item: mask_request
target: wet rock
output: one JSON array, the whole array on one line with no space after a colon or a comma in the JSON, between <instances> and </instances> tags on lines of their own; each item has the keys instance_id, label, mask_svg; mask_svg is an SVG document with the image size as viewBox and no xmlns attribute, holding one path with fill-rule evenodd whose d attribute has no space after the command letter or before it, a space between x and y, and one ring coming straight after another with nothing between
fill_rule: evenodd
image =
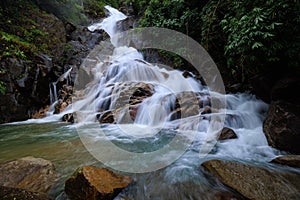
<instances>
[{"instance_id":1,"label":"wet rock","mask_svg":"<svg viewBox=\"0 0 300 200\"><path fill-rule=\"evenodd\" d=\"M66 122L73 123L75 122L74 115L74 113L70 113L63 115L62 120L62 121Z\"/></svg>"},{"instance_id":2,"label":"wet rock","mask_svg":"<svg viewBox=\"0 0 300 200\"><path fill-rule=\"evenodd\" d=\"M3 200L52 200L47 195L35 192L31 192L23 189L0 186L0 199Z\"/></svg>"},{"instance_id":3,"label":"wet rock","mask_svg":"<svg viewBox=\"0 0 300 200\"><path fill-rule=\"evenodd\" d=\"M34 113L32 117L34 119L40 119L46 117L47 113L48 112L50 107L48 106L44 106L46 107L42 108Z\"/></svg>"},{"instance_id":4,"label":"wet rock","mask_svg":"<svg viewBox=\"0 0 300 200\"><path fill-rule=\"evenodd\" d=\"M300 139L300 105L285 102L281 101L275 101L271 103L270 107L263 124L263 129L267 139L270 146L277 148L281 150L288 151L294 153L300 153L300 147L299 143Z\"/></svg>"},{"instance_id":5,"label":"wet rock","mask_svg":"<svg viewBox=\"0 0 300 200\"><path fill-rule=\"evenodd\" d=\"M211 107L209 106L205 106L202 110L201 114L208 114L212 113Z\"/></svg>"},{"instance_id":6,"label":"wet rock","mask_svg":"<svg viewBox=\"0 0 300 200\"><path fill-rule=\"evenodd\" d=\"M127 17L126 19L118 21L117 24L117 26L118 30L122 31L126 31L134 28L137 26L137 19L136 19L133 17Z\"/></svg>"},{"instance_id":7,"label":"wet rock","mask_svg":"<svg viewBox=\"0 0 300 200\"><path fill-rule=\"evenodd\" d=\"M109 111L106 111L100 114L99 118L98 116L98 121L101 123L115 123L115 120L113 112L111 110L107 110Z\"/></svg>"},{"instance_id":8,"label":"wet rock","mask_svg":"<svg viewBox=\"0 0 300 200\"><path fill-rule=\"evenodd\" d=\"M219 192L215 194L212 198L212 200L244 200L247 199L243 197L243 196L229 192Z\"/></svg>"},{"instance_id":9,"label":"wet rock","mask_svg":"<svg viewBox=\"0 0 300 200\"><path fill-rule=\"evenodd\" d=\"M218 139L221 140L233 139L237 138L237 136L235 132L231 129L226 127L225 126L222 130L220 135Z\"/></svg>"},{"instance_id":10,"label":"wet rock","mask_svg":"<svg viewBox=\"0 0 300 200\"><path fill-rule=\"evenodd\" d=\"M283 155L285 156L281 156L276 158L271 161L273 163L284 165L286 165L292 167L300 168L300 155Z\"/></svg>"},{"instance_id":11,"label":"wet rock","mask_svg":"<svg viewBox=\"0 0 300 200\"><path fill-rule=\"evenodd\" d=\"M65 191L68 196L73 200L96 200L100 199L111 200L115 197L125 188L132 182L131 178L127 176L122 176L104 168L99 168L92 166L85 166L78 169L73 175L73 176L68 179L65 184Z\"/></svg>"},{"instance_id":12,"label":"wet rock","mask_svg":"<svg viewBox=\"0 0 300 200\"><path fill-rule=\"evenodd\" d=\"M231 161L214 160L210 160L202 164L209 172L215 176L225 185L235 190L246 198L251 199L267 200L276 199L300 199L300 175L295 173L274 171L268 170L264 168L260 167L243 164Z\"/></svg>"},{"instance_id":13,"label":"wet rock","mask_svg":"<svg viewBox=\"0 0 300 200\"><path fill-rule=\"evenodd\" d=\"M192 77L192 74L188 71L185 70L185 72L184 70L182 74L185 78Z\"/></svg>"},{"instance_id":14,"label":"wet rock","mask_svg":"<svg viewBox=\"0 0 300 200\"><path fill-rule=\"evenodd\" d=\"M19 188L34 192L48 193L52 187L53 187L57 180L57 176L53 165L50 161L40 158L29 157L25 157L20 159L0 164L0 185L8 187Z\"/></svg>"},{"instance_id":15,"label":"wet rock","mask_svg":"<svg viewBox=\"0 0 300 200\"><path fill-rule=\"evenodd\" d=\"M87 27L82 26L70 27L70 25L68 26L69 30L69 40L72 41L78 41L83 45L91 49L95 47L95 45L99 44L100 42L103 38L101 33L99 32L101 31L90 32L87 28Z\"/></svg>"}]
</instances>

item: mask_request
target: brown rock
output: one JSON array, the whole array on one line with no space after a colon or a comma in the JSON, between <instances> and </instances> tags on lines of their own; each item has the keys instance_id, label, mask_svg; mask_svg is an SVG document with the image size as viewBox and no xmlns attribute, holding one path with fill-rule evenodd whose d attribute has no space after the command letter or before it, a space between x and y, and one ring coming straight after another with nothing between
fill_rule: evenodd
<instances>
[{"instance_id":1,"label":"brown rock","mask_svg":"<svg viewBox=\"0 0 300 200\"><path fill-rule=\"evenodd\" d=\"M300 138L300 105L298 105L281 101L275 101L271 103L271 104L263 125L263 129L266 136L268 142L270 146L277 148L281 150L288 151L294 153L300 153L300 144L299 146Z\"/></svg>"},{"instance_id":2,"label":"brown rock","mask_svg":"<svg viewBox=\"0 0 300 200\"><path fill-rule=\"evenodd\" d=\"M19 188L34 192L47 193L49 192L56 182L57 178L53 164L49 161L41 158L25 157L20 159L0 164L0 185L8 187Z\"/></svg>"},{"instance_id":3,"label":"brown rock","mask_svg":"<svg viewBox=\"0 0 300 200\"><path fill-rule=\"evenodd\" d=\"M98 121L101 123L114 123L115 121L114 115L112 111L111 110L107 110L109 111L106 111L101 114L100 115Z\"/></svg>"},{"instance_id":4,"label":"brown rock","mask_svg":"<svg viewBox=\"0 0 300 200\"><path fill-rule=\"evenodd\" d=\"M47 195L35 192L31 192L23 189L6 187L4 186L0 186L0 199L3 200L52 200Z\"/></svg>"},{"instance_id":5,"label":"brown rock","mask_svg":"<svg viewBox=\"0 0 300 200\"><path fill-rule=\"evenodd\" d=\"M295 199L295 200L300 198L300 175L287 172L272 171L267 169L255 166L247 165L235 162L230 161L214 160L209 161L205 162L201 165L204 167L215 176L224 184L230 187L247 198L252 199L262 200L285 199Z\"/></svg>"},{"instance_id":6,"label":"brown rock","mask_svg":"<svg viewBox=\"0 0 300 200\"><path fill-rule=\"evenodd\" d=\"M225 126L222 130L220 135L218 139L221 140L233 139L237 138L237 136L235 132L231 129L226 127Z\"/></svg>"},{"instance_id":7,"label":"brown rock","mask_svg":"<svg viewBox=\"0 0 300 200\"><path fill-rule=\"evenodd\" d=\"M74 123L75 121L74 117L75 113L67 113L69 114L65 114L62 118L61 120L65 122Z\"/></svg>"},{"instance_id":8,"label":"brown rock","mask_svg":"<svg viewBox=\"0 0 300 200\"><path fill-rule=\"evenodd\" d=\"M212 113L211 107L209 106L205 106L202 111L201 114L208 114Z\"/></svg>"},{"instance_id":9,"label":"brown rock","mask_svg":"<svg viewBox=\"0 0 300 200\"><path fill-rule=\"evenodd\" d=\"M116 174L111 171L104 168L99 168L92 166L85 166L80 168L74 173L72 177L67 180L65 184L65 191L68 196L72 199L77 200L94 200L103 199L108 200L112 199L118 195L121 191L121 190L125 188L132 182L131 178L127 176L123 176Z\"/></svg>"},{"instance_id":10,"label":"brown rock","mask_svg":"<svg viewBox=\"0 0 300 200\"><path fill-rule=\"evenodd\" d=\"M40 119L46 117L46 115L49 109L49 106L44 106L46 107L42 108L38 111L36 111L32 117L34 119Z\"/></svg>"},{"instance_id":11,"label":"brown rock","mask_svg":"<svg viewBox=\"0 0 300 200\"><path fill-rule=\"evenodd\" d=\"M244 200L245 198L240 195L229 192L219 192L215 194L212 198L212 200Z\"/></svg>"},{"instance_id":12,"label":"brown rock","mask_svg":"<svg viewBox=\"0 0 300 200\"><path fill-rule=\"evenodd\" d=\"M300 155L283 155L285 156L281 156L276 158L271 161L273 163L281 164L282 165L286 165L292 167L300 168Z\"/></svg>"}]
</instances>

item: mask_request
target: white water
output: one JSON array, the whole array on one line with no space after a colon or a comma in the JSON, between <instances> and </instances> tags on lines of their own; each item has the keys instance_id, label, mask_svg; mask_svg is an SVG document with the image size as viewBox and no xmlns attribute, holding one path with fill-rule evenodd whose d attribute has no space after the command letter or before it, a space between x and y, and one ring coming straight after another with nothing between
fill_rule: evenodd
<instances>
[{"instance_id":1,"label":"white water","mask_svg":"<svg viewBox=\"0 0 300 200\"><path fill-rule=\"evenodd\" d=\"M131 47L119 47L114 49L113 54L108 62L112 64L107 66L103 63L99 63L95 67L95 82L99 84L91 89L86 94L86 98L78 102L74 103L73 111L84 109L86 112L81 115L81 122L86 122L95 119L87 117L98 110L117 109L121 109L115 117L118 124L127 120L125 114L129 107L122 108L117 106L120 96L121 88L128 83L129 87L132 82L143 82L153 84L155 93L151 97L144 99L138 110L137 115L132 125L119 125L124 132L130 132L132 135L142 137L141 132L138 125L148 126L148 130L152 129L156 132L157 127L170 128L185 131L192 130L197 132L199 146L207 130L210 122L209 119L211 115L221 113L226 114L225 126L234 129L239 139L226 141L219 144L220 150L213 156L228 157L264 161L269 160L275 156L274 150L267 145L267 142L262 130L262 122L268 107L265 103L248 94L226 95L227 109L220 110L216 113L202 115L192 116L180 120L170 121L170 108L174 107L176 98L175 95L184 92L192 92L196 94L202 93L194 98L198 99L207 100L209 96L208 90L192 78L184 78L181 71L173 70L167 70L143 61L143 56L135 49ZM90 30L104 29L111 37L118 32L116 29L116 22L127 17L112 7L107 6L105 7L109 12L109 17L102 22L89 27ZM152 134L147 131L146 135ZM202 119L204 115L206 119Z\"/></svg>"},{"instance_id":2,"label":"white water","mask_svg":"<svg viewBox=\"0 0 300 200\"><path fill-rule=\"evenodd\" d=\"M135 199L198 199L200 194L205 199L209 199L211 191L220 189L221 185L210 187L202 172L199 172L199 165L206 159L215 158L237 160L248 162L266 163L278 155L276 151L267 145L267 142L262 130L262 122L269 105L248 94L231 94L225 95L226 101L226 109L219 110L211 114L200 114L204 107L199 107L199 114L185 117L171 121L170 112L175 105L176 95L185 92L189 92L187 96L195 100L203 100L203 106L208 105L210 96L208 89L192 78L184 78L181 71L173 70L167 70L143 61L143 55L133 48L127 47L114 48L113 54L98 62L91 70L93 78L87 88L80 92L80 98L74 98L73 105L67 108L63 113L36 120L29 120L24 123L41 123L58 121L65 113L76 112L79 125L99 124L96 120L96 115L102 113L99 111L119 108L115 115L118 125L106 125L103 129L108 133L106 137L101 137L93 132L92 128L85 129L86 134L90 134L95 143L102 140L111 140L134 151L151 150L156 149L160 141L167 141L172 138L174 133L184 133L188 137L191 132L195 132L195 138L190 138L193 142L184 155L172 164L161 170L137 176L135 188L130 188L126 195ZM208 154L206 158L199 158L199 150L205 140L211 116L219 114L226 114L225 126L233 129L237 133L238 138L217 143L213 151ZM122 99L122 92L133 87L137 82L143 82L149 84L153 89L154 93L151 97L145 98L139 107L134 121L127 115L128 109ZM115 24L119 19L124 19L124 15L111 7L106 7L110 13L109 17L101 23L92 25L89 30L104 29L111 36L117 32ZM161 156L153 159L162 160L167 159L171 152L165 156ZM108 150L102 153L110 157L116 156ZM74 155L74 160L83 159ZM64 159L60 162L68 164ZM61 141L60 134L56 135ZM124 165L121 161L118 165Z\"/></svg>"},{"instance_id":3,"label":"white water","mask_svg":"<svg viewBox=\"0 0 300 200\"><path fill-rule=\"evenodd\" d=\"M69 68L71 69L69 69L56 80L56 82L54 82L50 83L50 104L53 105L58 101L57 88L57 84L58 82L66 80L68 82L65 84L69 85L70 83L70 74L72 70L72 67ZM51 112L51 109L50 110Z\"/></svg>"},{"instance_id":4,"label":"white water","mask_svg":"<svg viewBox=\"0 0 300 200\"><path fill-rule=\"evenodd\" d=\"M77 118L77 123L81 124L92 123L96 122L96 115L100 113L104 110L117 110L114 116L119 128L125 133L130 133L130 135L139 138L154 136L160 130L165 129L176 130L180 132L196 132L196 137L192 147L195 151L199 151L199 146L201 146L205 140L209 125L211 116L221 114L226 114L225 126L233 129L238 134L238 139L223 141L217 143L217 151L211 156L224 158L226 157L263 162L268 161L275 157L278 152L268 146L266 139L262 130L262 124L268 105L249 94L231 94L225 95L226 101L226 109L219 110L210 114L200 114L205 106L209 103L209 93L208 89L192 78L184 78L179 70L167 70L151 64L143 60L143 55L133 48L124 46L113 49L113 54L105 57L107 60L99 61L91 70L93 73L93 79L86 90L82 91L79 100L75 98L72 105L67 108L64 112L57 115L52 115L43 119L26 121L25 123L40 123L57 121L66 113L76 112ZM130 88L139 82L147 83L153 87L154 94L150 97L144 99L139 107L134 122L128 115L128 100L120 103L122 95L125 91L131 93ZM176 96L183 94L188 91L188 97L193 99L189 103L194 106L195 101L202 100L203 104L199 108L199 114L195 115L187 115L181 119L170 121L171 110L175 105ZM117 33L116 26L117 21L124 19L126 16L110 6L105 7L109 12L109 17L105 19L100 23L91 25L88 29L93 30L102 29L107 32L111 36ZM115 130L114 125L106 126L106 130ZM69 69L61 78L66 78L72 69ZM182 98L184 101L184 94Z\"/></svg>"}]
</instances>

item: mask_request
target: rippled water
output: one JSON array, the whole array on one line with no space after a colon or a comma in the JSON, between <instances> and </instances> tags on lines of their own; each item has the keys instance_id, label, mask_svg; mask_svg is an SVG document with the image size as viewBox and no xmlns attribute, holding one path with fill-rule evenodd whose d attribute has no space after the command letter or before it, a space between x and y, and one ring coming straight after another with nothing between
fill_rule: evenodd
<instances>
[{"instance_id":1,"label":"rippled water","mask_svg":"<svg viewBox=\"0 0 300 200\"><path fill-rule=\"evenodd\" d=\"M185 153L177 160L169 166L153 172L138 174L120 172L135 177L136 183L119 196L131 199L211 199L213 194L219 191L229 190L218 184L204 172L200 165L204 161L208 159L215 158L238 160L250 163L257 162L264 165L275 156L275 151L266 145L263 141L259 141L259 138L263 138L260 128L255 128L250 131L243 128L237 128L236 131L240 139L219 142L210 154L204 158L199 158L199 148L201 144L201 133L197 134L195 140ZM24 124L0 125L0 162L2 162L27 156L41 157L49 160L53 162L60 177L59 182L50 194L57 197L63 190L65 180L69 176L80 166L87 165L103 166L103 164L92 156L85 148L80 139L77 132L76 126L58 122L54 123L34 124ZM94 141L112 141L115 145L128 151L137 152L141 151L146 152L158 149L169 143L176 133L170 130L162 130L153 137L143 138L139 138L123 134L118 125L108 125L101 128L106 133L105 137L97 137L94 129L101 126L98 124L91 124L84 127L87 133L90 133ZM111 151L108 148L107 151L101 152L109 157L114 155L110 155ZM126 164L125 162L118 165Z\"/></svg>"}]
</instances>

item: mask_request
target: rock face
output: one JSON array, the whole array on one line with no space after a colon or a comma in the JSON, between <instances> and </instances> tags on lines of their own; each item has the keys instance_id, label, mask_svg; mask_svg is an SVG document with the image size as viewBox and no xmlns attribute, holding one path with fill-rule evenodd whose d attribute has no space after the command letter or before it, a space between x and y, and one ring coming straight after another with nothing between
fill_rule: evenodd
<instances>
[{"instance_id":1,"label":"rock face","mask_svg":"<svg viewBox=\"0 0 300 200\"><path fill-rule=\"evenodd\" d=\"M29 157L25 157L20 159L0 164L0 185L3 186L15 188L19 188L34 192L47 193L49 192L56 182L57 178L53 164L49 161L39 158Z\"/></svg>"},{"instance_id":2,"label":"rock face","mask_svg":"<svg viewBox=\"0 0 300 200\"><path fill-rule=\"evenodd\" d=\"M40 200L51 200L47 195L34 192L27 191L23 189L6 187L4 186L0 186L0 199L3 200Z\"/></svg>"},{"instance_id":3,"label":"rock face","mask_svg":"<svg viewBox=\"0 0 300 200\"><path fill-rule=\"evenodd\" d=\"M61 61L66 41L66 34L63 22L54 16L41 10L31 1L21 2L17 5L5 0L5 4L9 5L5 9L10 15L11 22L4 26L1 22L1 33L6 32L13 37L19 38L25 44L17 44L11 41L5 43L2 35L0 36L1 50L15 45L15 49L20 49L21 56L11 53L4 57L1 53L0 61L0 81L5 86L6 90L4 94L0 93L0 123L15 121L25 120L31 117L33 113L49 103L49 82L55 81L56 77L54 72L57 70L55 64ZM19 9L17 20L14 14L17 7ZM2 4L0 4L1 9L4 9ZM7 20L3 19L3 23Z\"/></svg>"},{"instance_id":4,"label":"rock face","mask_svg":"<svg viewBox=\"0 0 300 200\"><path fill-rule=\"evenodd\" d=\"M281 164L282 165L286 165L292 167L300 168L300 155L283 155L285 156L281 156L276 158L271 161L273 163Z\"/></svg>"},{"instance_id":5,"label":"rock face","mask_svg":"<svg viewBox=\"0 0 300 200\"><path fill-rule=\"evenodd\" d=\"M287 173L268 170L260 167L252 166L230 161L214 160L209 161L205 162L201 165L204 167L215 176L224 184L230 187L249 199L265 200L282 199L295 199L295 200L300 198L300 174Z\"/></svg>"},{"instance_id":6,"label":"rock face","mask_svg":"<svg viewBox=\"0 0 300 200\"><path fill-rule=\"evenodd\" d=\"M263 125L263 129L268 141L269 145L276 148L294 153L300 153L300 148L299 144L300 140L300 105L290 103L281 101L275 101L271 103L271 104Z\"/></svg>"},{"instance_id":7,"label":"rock face","mask_svg":"<svg viewBox=\"0 0 300 200\"><path fill-rule=\"evenodd\" d=\"M128 186L132 181L131 177L126 176L122 176L114 173L104 168L99 168L92 166L85 166L80 168L74 173L72 177L67 180L65 184L65 191L68 196L73 200L97 200L101 199L110 200L117 196L120 191Z\"/></svg>"}]
</instances>

